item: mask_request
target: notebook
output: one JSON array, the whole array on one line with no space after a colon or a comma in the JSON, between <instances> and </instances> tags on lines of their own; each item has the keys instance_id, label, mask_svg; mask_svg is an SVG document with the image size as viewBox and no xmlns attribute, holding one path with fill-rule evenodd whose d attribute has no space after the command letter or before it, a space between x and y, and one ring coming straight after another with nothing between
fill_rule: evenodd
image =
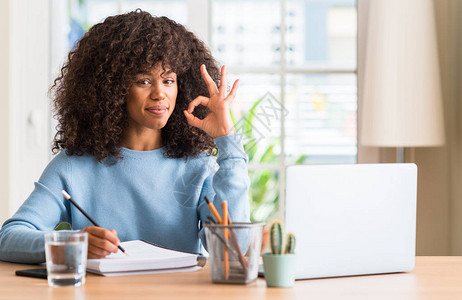
<instances>
[{"instance_id":1,"label":"notebook","mask_svg":"<svg viewBox=\"0 0 462 300\"><path fill-rule=\"evenodd\" d=\"M353 165L303 165L291 166L287 168L285 225L287 230L294 232L297 240L296 245L297 262L296 279L385 273L409 271L414 268L415 254L417 173L416 164L355 164Z\"/></svg>"},{"instance_id":2,"label":"notebook","mask_svg":"<svg viewBox=\"0 0 462 300\"><path fill-rule=\"evenodd\" d=\"M178 251L165 248L140 240L134 240L120 243L128 255L121 252L113 253L103 259L87 259L87 271L93 273L105 276L135 275L140 274L177 272L194 271L200 269L205 263L204 258L197 254Z\"/></svg>"}]
</instances>

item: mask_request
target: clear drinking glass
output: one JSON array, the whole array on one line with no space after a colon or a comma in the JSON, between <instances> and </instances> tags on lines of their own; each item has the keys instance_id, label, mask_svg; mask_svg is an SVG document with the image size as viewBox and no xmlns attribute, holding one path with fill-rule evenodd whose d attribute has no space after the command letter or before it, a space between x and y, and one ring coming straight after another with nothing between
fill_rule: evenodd
<instances>
[{"instance_id":1,"label":"clear drinking glass","mask_svg":"<svg viewBox=\"0 0 462 300\"><path fill-rule=\"evenodd\" d=\"M48 282L51 287L63 286L80 286L85 284L88 241L88 235L86 232L64 231L54 231L45 234L45 248Z\"/></svg>"},{"instance_id":2,"label":"clear drinking glass","mask_svg":"<svg viewBox=\"0 0 462 300\"><path fill-rule=\"evenodd\" d=\"M209 259L212 277L212 282L221 283L238 283L245 284L257 280L263 228L264 223L234 223L231 225L205 224L206 241L209 254Z\"/></svg>"}]
</instances>

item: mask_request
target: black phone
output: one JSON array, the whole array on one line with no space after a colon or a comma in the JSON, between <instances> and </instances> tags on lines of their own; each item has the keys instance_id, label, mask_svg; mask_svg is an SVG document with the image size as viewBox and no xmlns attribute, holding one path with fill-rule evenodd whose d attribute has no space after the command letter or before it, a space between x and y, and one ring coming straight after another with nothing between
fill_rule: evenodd
<instances>
[{"instance_id":1,"label":"black phone","mask_svg":"<svg viewBox=\"0 0 462 300\"><path fill-rule=\"evenodd\" d=\"M47 272L46 268L36 268L34 269L16 270L15 274L18 276L22 276L38 278L47 279Z\"/></svg>"}]
</instances>

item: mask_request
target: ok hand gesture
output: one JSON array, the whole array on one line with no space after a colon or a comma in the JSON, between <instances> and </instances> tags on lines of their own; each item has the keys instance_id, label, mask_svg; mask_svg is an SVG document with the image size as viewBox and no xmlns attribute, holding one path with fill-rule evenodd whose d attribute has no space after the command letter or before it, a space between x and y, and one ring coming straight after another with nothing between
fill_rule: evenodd
<instances>
[{"instance_id":1,"label":"ok hand gesture","mask_svg":"<svg viewBox=\"0 0 462 300\"><path fill-rule=\"evenodd\" d=\"M226 89L227 85L226 76L226 65L221 68L220 88L219 89L207 71L205 65L201 65L201 73L203 78L207 85L210 96L210 98L203 96L199 96L189 103L188 110L183 111L187 120L190 125L200 128L213 138L234 133L234 128L230 113L229 108L236 95L239 80L235 81L231 90L228 96ZM210 113L202 120L194 116L192 113L199 104L207 107L210 109Z\"/></svg>"}]
</instances>

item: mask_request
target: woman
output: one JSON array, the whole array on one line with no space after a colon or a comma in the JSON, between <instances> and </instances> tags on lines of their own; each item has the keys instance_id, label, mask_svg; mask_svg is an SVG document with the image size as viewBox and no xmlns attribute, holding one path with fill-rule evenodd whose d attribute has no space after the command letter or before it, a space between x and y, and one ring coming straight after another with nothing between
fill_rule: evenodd
<instances>
[{"instance_id":1,"label":"woman","mask_svg":"<svg viewBox=\"0 0 462 300\"><path fill-rule=\"evenodd\" d=\"M44 261L44 232L52 230L60 222L70 222L74 228L89 232L88 258L101 258L118 251L120 241L142 239L173 249L194 252L200 252L200 241L204 242L203 224L210 213L203 196L213 199L216 207L221 207L222 200L228 200L230 215L234 221L249 221L249 209L247 195L249 183L243 147L234 133L229 107L236 94L238 81L227 94L225 67L219 70L213 57L202 42L182 26L164 17L153 17L148 13L138 10L127 14L110 17L90 29L71 52L52 88L56 114L59 124L53 147L54 152L62 151L47 166L31 194L14 216L5 222L0 232L0 259L14 262L39 263ZM66 190L72 197L101 227L95 227L74 207L62 197L61 190Z\"/></svg>"}]
</instances>

